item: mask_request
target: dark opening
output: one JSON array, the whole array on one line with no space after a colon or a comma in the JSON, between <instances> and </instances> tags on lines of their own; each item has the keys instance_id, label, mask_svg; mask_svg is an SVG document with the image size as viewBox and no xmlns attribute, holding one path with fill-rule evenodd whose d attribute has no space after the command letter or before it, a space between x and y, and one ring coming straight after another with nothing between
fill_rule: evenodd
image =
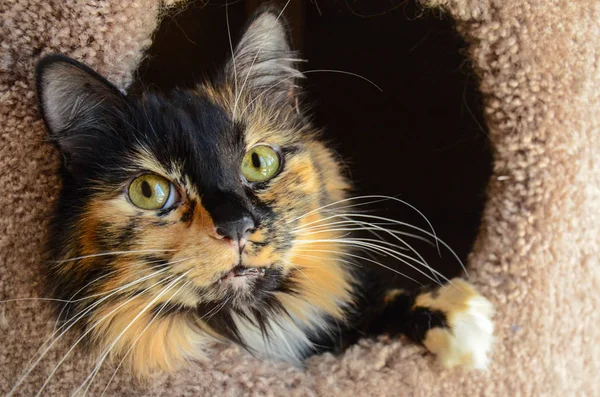
<instances>
[{"instance_id":1,"label":"dark opening","mask_svg":"<svg viewBox=\"0 0 600 397\"><path fill-rule=\"evenodd\" d=\"M308 74L305 83L309 99L314 105L315 125L325 128L327 138L349 166L358 194L382 194L395 196L417 207L432 223L438 236L451 246L462 260L466 259L476 235L485 198L485 189L491 170L491 155L475 78L465 55L466 45L455 31L452 20L438 11L426 10L411 1L350 0L346 1L292 0L287 15L293 28L293 40L308 61L303 70L338 70L361 75L381 87L382 92L360 78L333 72L316 72ZM168 13L160 27L148 57L138 71L139 83L165 90L177 86L190 86L195 81L216 71L230 55L224 1L196 2ZM442 246L440 259L436 247L405 237L429 264L449 277L459 273L460 267L451 254ZM430 230L426 222L409 207L391 202L373 204L379 214ZM233 41L237 39L248 14L260 1L237 1L227 7ZM425 278L389 257L382 262L420 280Z\"/></svg>"}]
</instances>

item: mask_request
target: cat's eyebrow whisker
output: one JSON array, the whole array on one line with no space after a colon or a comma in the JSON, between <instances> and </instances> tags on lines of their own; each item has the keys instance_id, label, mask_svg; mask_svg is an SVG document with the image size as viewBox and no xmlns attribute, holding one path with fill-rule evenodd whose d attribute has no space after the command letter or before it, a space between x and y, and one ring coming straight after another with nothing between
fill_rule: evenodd
<instances>
[{"instance_id":1,"label":"cat's eyebrow whisker","mask_svg":"<svg viewBox=\"0 0 600 397\"><path fill-rule=\"evenodd\" d=\"M50 343L37 359L29 368L19 379L7 395L7 397L11 396L43 358L57 341L61 338L80 320L89 312L111 297L147 279L161 274L167 271L167 267L135 280L118 288L113 292L109 294L83 309L72 318L55 331L44 344ZM163 281L168 280L168 278L162 280L157 284L151 286L142 291L142 293L146 292ZM52 338L65 327L67 327L57 337ZM128 303L133 297L124 303ZM84 334L84 337L89 331Z\"/></svg>"},{"instance_id":2,"label":"cat's eyebrow whisker","mask_svg":"<svg viewBox=\"0 0 600 397\"><path fill-rule=\"evenodd\" d=\"M82 256L56 261L53 263L64 263L77 260L95 257L107 256L114 255L123 255L140 253L157 252L172 252L177 251L172 249L151 249L147 250L141 250L121 251L107 252L103 253L93 254Z\"/></svg>"},{"instance_id":3,"label":"cat's eyebrow whisker","mask_svg":"<svg viewBox=\"0 0 600 397\"><path fill-rule=\"evenodd\" d=\"M378 91L383 92L383 89L371 80L359 74L352 72L342 70L330 69L314 69L300 72L303 74L318 73L334 73L347 75L359 78L367 82L377 89ZM247 111L249 107L253 104L270 90L284 83L288 80L297 78L299 76L291 76L280 80L277 82L266 88L253 98L243 110L242 113L243 114Z\"/></svg>"},{"instance_id":4,"label":"cat's eyebrow whisker","mask_svg":"<svg viewBox=\"0 0 600 397\"><path fill-rule=\"evenodd\" d=\"M306 244L335 243L344 244L358 248L366 249L381 254L386 254L396 259L409 266L432 281L441 285L440 281L430 276L426 273L403 258L410 259L423 266L427 269L442 277L444 279L449 282L449 280L436 270L427 265L425 261L421 262L410 256L395 251L387 247L380 246L376 244L368 243L360 241L340 239L324 239L322 240L300 240L296 243Z\"/></svg>"},{"instance_id":5,"label":"cat's eyebrow whisker","mask_svg":"<svg viewBox=\"0 0 600 397\"><path fill-rule=\"evenodd\" d=\"M229 21L228 4L228 0L225 3L225 12L226 24L230 49L232 58L234 78L234 93L236 100L236 104L234 104L234 121L235 119L235 110L237 102L238 94L237 68L236 64L235 53L232 41L230 25Z\"/></svg>"},{"instance_id":6,"label":"cat's eyebrow whisker","mask_svg":"<svg viewBox=\"0 0 600 397\"><path fill-rule=\"evenodd\" d=\"M162 291L155 296L129 323L120 333L102 355L97 364L88 377L84 380L82 384L72 395L75 396L80 389L87 383L89 383L83 393L84 397L85 396L106 358L117 343L134 323L165 294L170 290L189 273L194 269L190 269L183 273L178 277L171 281L169 285L163 288Z\"/></svg>"},{"instance_id":7,"label":"cat's eyebrow whisker","mask_svg":"<svg viewBox=\"0 0 600 397\"><path fill-rule=\"evenodd\" d=\"M78 344L102 322L111 316L119 310L137 298L137 296L133 296L120 304L108 313L98 320L79 337L65 354L45 380L37 394L36 397L40 396L42 392L58 369ZM174 276L168 276L147 288L142 292L145 292L163 283L171 280ZM41 359L41 356L34 364L35 368ZM44 355L45 355L54 342L45 350ZM58 337L60 338L69 329L67 329ZM28 375L33 368L31 368L26 375ZM21 383L19 382L17 386Z\"/></svg>"},{"instance_id":8,"label":"cat's eyebrow whisker","mask_svg":"<svg viewBox=\"0 0 600 397\"><path fill-rule=\"evenodd\" d=\"M351 253L347 252L341 252L332 250L316 249L311 248L309 249L304 249L300 248L295 250L298 252L305 252L309 253L313 252L324 253L329 253L348 256L354 258L367 261L374 264L391 271L408 279L422 286L422 284L416 280L397 270L372 259L366 257ZM355 266L360 267L360 264L354 264ZM342 260L341 258L333 259L334 260Z\"/></svg>"},{"instance_id":9,"label":"cat's eyebrow whisker","mask_svg":"<svg viewBox=\"0 0 600 397\"><path fill-rule=\"evenodd\" d=\"M254 57L243 82L238 94L236 95L234 104L233 115L233 121L236 117L236 113L238 102L240 98L248 80L253 68L264 45L264 41L258 49ZM270 27L265 36L269 36L271 32L277 25L277 23L283 14L289 4L292 0L287 0L287 1L277 16L274 24Z\"/></svg>"},{"instance_id":10,"label":"cat's eyebrow whisker","mask_svg":"<svg viewBox=\"0 0 600 397\"><path fill-rule=\"evenodd\" d=\"M190 284L191 284L191 281L186 281L173 294L170 300L165 301L160 307L159 309L133 342L120 361L104 389L100 397L104 396L109 387L117 373L120 368L137 343L154 322L160 317L160 315L170 302L179 292Z\"/></svg>"}]
</instances>

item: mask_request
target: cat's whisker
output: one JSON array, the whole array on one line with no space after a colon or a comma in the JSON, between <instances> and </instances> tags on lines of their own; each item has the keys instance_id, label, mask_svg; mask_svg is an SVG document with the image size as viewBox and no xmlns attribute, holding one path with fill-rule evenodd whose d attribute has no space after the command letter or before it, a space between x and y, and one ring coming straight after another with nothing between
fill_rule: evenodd
<instances>
[{"instance_id":1,"label":"cat's whisker","mask_svg":"<svg viewBox=\"0 0 600 397\"><path fill-rule=\"evenodd\" d=\"M363 196L358 196L350 198L343 199L318 208L309 212L298 218L292 220L292 222L297 220L301 218L316 212L324 208L334 206L339 203L355 200L370 199L375 199L388 200L396 202L404 205L408 207L414 211L425 220L432 232L434 240L437 242L443 242L437 238L437 235L433 226L427 217L419 210L414 206L407 202L396 197L384 195L365 195ZM389 218L385 218L381 217L382 220L390 221L390 222L398 224L400 222ZM347 217L351 217L353 214L352 214L344 214L340 216ZM439 255L442 255L438 244L437 248ZM412 225L407 224L403 223L408 226L413 227ZM365 214L355 214L353 215L363 215L367 215Z\"/></svg>"},{"instance_id":2,"label":"cat's whisker","mask_svg":"<svg viewBox=\"0 0 600 397\"><path fill-rule=\"evenodd\" d=\"M123 251L119 251L100 253L87 255L76 257L66 259L53 262L58 264L63 263L84 259L96 257L116 255L124 255L140 253L157 252L172 252L177 251L172 249L151 249L147 250L139 250Z\"/></svg>"},{"instance_id":3,"label":"cat's whisker","mask_svg":"<svg viewBox=\"0 0 600 397\"><path fill-rule=\"evenodd\" d=\"M354 223L369 226L388 234L395 239L402 243L406 248L414 253L422 262L421 264L429 270L432 274L435 282L440 283L438 276L438 272L426 263L426 261L418 251L417 251L409 244L389 229L381 227L375 224L362 221L357 221ZM348 215L342 215L338 214L330 217L330 218L334 218L340 216L343 218L348 220L351 219Z\"/></svg>"},{"instance_id":4,"label":"cat's whisker","mask_svg":"<svg viewBox=\"0 0 600 397\"><path fill-rule=\"evenodd\" d=\"M391 271L408 279L420 285L423 284L407 275L395 269L385 265L379 262L369 258L355 254L347 252L341 252L332 250L314 249L304 249L300 248L295 250L298 252L306 252L310 253L312 252L325 253L329 253L348 256L357 259L363 260L369 262L386 269ZM358 267L362 266L359 264L353 264L354 266ZM335 258L333 260L343 260L340 258ZM329 257L328 260L331 260ZM349 262L351 264L353 263Z\"/></svg>"},{"instance_id":5,"label":"cat's whisker","mask_svg":"<svg viewBox=\"0 0 600 397\"><path fill-rule=\"evenodd\" d=\"M57 316L56 325L55 323L54 332L62 317L64 310L68 307L68 303L77 302L74 299L79 293L94 284L103 279L121 271L125 269L131 269L132 267L145 266L151 265L155 263L159 263L163 260L155 260L157 261L142 262L144 263L136 262L132 263L118 268L96 278L85 285L77 291L71 296L70 300L65 303ZM159 269L163 266L161 265L157 266L150 266L149 269L153 270L157 268ZM92 297L91 295L87 297L81 298L81 300ZM104 292L102 294L111 292L115 289ZM169 265L172 264L177 263L177 261L168 263Z\"/></svg>"},{"instance_id":6,"label":"cat's whisker","mask_svg":"<svg viewBox=\"0 0 600 397\"><path fill-rule=\"evenodd\" d=\"M59 327L58 326L61 321L62 314L68 305L69 303L73 303L82 300L88 299L94 296L90 296L86 297L76 300L73 299L77 294L87 287L101 279L122 270L123 269L119 269L110 272L92 281L85 286L81 288L68 300L63 300L43 298L26 298L24 299L45 300L54 300L58 301L65 302L61 310L58 315L54 326L49 338L45 340L42 344L36 351L28 362L26 366L27 368L29 366L39 353L53 338L61 329L68 325L71 320L68 321ZM111 293L119 288L116 288L97 295L102 295ZM75 319L80 313L73 315ZM125 267L126 268L133 267L133 265ZM92 308L96 306L92 306Z\"/></svg>"},{"instance_id":7,"label":"cat's whisker","mask_svg":"<svg viewBox=\"0 0 600 397\"><path fill-rule=\"evenodd\" d=\"M263 42L259 47L254 57L243 82L238 94L235 97L232 120L236 120L236 112L239 100L247 83L252 71L253 67L254 67L259 55L263 48L265 43ZM265 36L269 36L271 32L277 25L277 23L283 14L289 4L292 0L287 0L287 1L277 16L274 24L270 27Z\"/></svg>"},{"instance_id":8,"label":"cat's whisker","mask_svg":"<svg viewBox=\"0 0 600 397\"><path fill-rule=\"evenodd\" d=\"M120 304L108 313L98 320L81 335L68 350L47 377L36 395L36 397L40 396L42 392L54 375L58 369L80 342L85 339L87 335L91 333L99 324L114 314L120 309L128 304L138 297L134 295ZM144 293L157 286L174 278L176 276L169 276L159 281L142 291ZM34 367L27 372L27 376L33 368L35 368L43 356L34 362ZM45 350L44 356L54 343L54 342ZM59 339L68 330L67 328L55 341Z\"/></svg>"},{"instance_id":9,"label":"cat's whisker","mask_svg":"<svg viewBox=\"0 0 600 397\"><path fill-rule=\"evenodd\" d=\"M356 220L351 219L347 218L343 218L343 220L339 220L323 223L312 224L308 226L304 225L296 227L291 230L293 232L301 232L321 229L326 228L333 225L359 225ZM377 222L376 225L381 226L395 226L395 224L387 222Z\"/></svg>"},{"instance_id":10,"label":"cat's whisker","mask_svg":"<svg viewBox=\"0 0 600 397\"><path fill-rule=\"evenodd\" d=\"M66 322L57 330L49 338L44 344L50 343L33 364L28 364L29 369L20 377L7 396L7 397L11 396L27 377L37 366L43 358L57 341L61 339L72 327L88 313L113 296L128 289L133 286L167 271L167 268L163 268L126 284L116 289L111 293L107 295L90 305L85 307L70 320ZM151 286L142 291L142 294L165 280L163 279L157 284ZM66 328L57 337L53 337L63 329ZM81 339L91 330L88 330ZM186 258L181 260L188 260L191 258ZM125 303L129 303L128 299ZM37 355L40 349L36 353ZM134 298L133 296L130 300Z\"/></svg>"},{"instance_id":11,"label":"cat's whisker","mask_svg":"<svg viewBox=\"0 0 600 397\"><path fill-rule=\"evenodd\" d=\"M323 289L318 287L317 283L311 278L304 273L300 268L299 266L288 260L283 261L283 262L291 266L302 274L302 276L309 280L310 281L322 291L323 291ZM305 267L306 269L306 266L302 266Z\"/></svg>"},{"instance_id":12,"label":"cat's whisker","mask_svg":"<svg viewBox=\"0 0 600 397\"><path fill-rule=\"evenodd\" d=\"M90 299L91 298L103 296L109 294L122 292L131 286L155 276L163 272L162 265L159 268L159 272L149 274L127 285L115 288L101 293L95 294L80 298L68 300L63 307L57 318L56 324L50 336L36 351L26 366L30 365L40 351L52 340L54 336L73 321L76 322L93 309L103 302L104 299L82 309L82 311L74 315L73 319L66 322L57 329L57 326L60 321L61 315L68 304ZM109 273L115 273L134 266L140 265L139 263L137 264L133 264L114 271ZM190 258L186 258L179 260L170 262L166 265L170 265L188 260ZM84 287L77 291L75 295L85 288ZM101 278L101 277L91 282L93 283ZM151 263L147 261L144 265Z\"/></svg>"},{"instance_id":13,"label":"cat's whisker","mask_svg":"<svg viewBox=\"0 0 600 397\"><path fill-rule=\"evenodd\" d=\"M404 254L395 251L387 247L383 247L376 244L368 243L360 241L343 239L324 239L320 240L300 240L296 243L305 244L331 243L344 244L353 247L366 249L379 253L384 253L404 263L423 275L432 281L441 285L440 281L430 276L422 270L403 259L404 258L412 260L425 267L447 281L450 281L436 270L427 265L425 261L421 262L414 258Z\"/></svg>"},{"instance_id":14,"label":"cat's whisker","mask_svg":"<svg viewBox=\"0 0 600 397\"><path fill-rule=\"evenodd\" d=\"M379 227L362 226L354 222L345 222L339 224L344 225L354 225L354 227L325 228L328 226L336 224L334 223L318 227L314 227L314 229L308 229L308 231L301 231L300 233L296 233L297 236L306 236L337 232L369 231L377 230L381 231L381 223L375 223ZM420 240L433 246L436 246L432 241L424 237L410 233L389 229L385 229L392 233L409 237ZM379 241L388 243L377 233L371 233L380 239L377 241ZM398 247L402 250L409 250L405 247Z\"/></svg>"},{"instance_id":15,"label":"cat's whisker","mask_svg":"<svg viewBox=\"0 0 600 397\"><path fill-rule=\"evenodd\" d=\"M114 291L104 298L84 308L78 313L73 316L73 318L66 322L52 333L49 337L38 349L34 354L26 366L29 366L34 359L41 350L49 343L54 340L48 348L49 350L55 342L59 339L76 323L88 313L96 307L100 305L102 302L118 293L122 290L124 290L129 287L161 273L162 269L161 271L153 273L137 280L129 285L124 286L111 290ZM55 339L53 337L66 327L67 329L62 333ZM46 350L40 358L44 356L47 352Z\"/></svg>"},{"instance_id":16,"label":"cat's whisker","mask_svg":"<svg viewBox=\"0 0 600 397\"><path fill-rule=\"evenodd\" d=\"M394 224L407 227L420 232L432 238L438 243L444 246L454 257L460 265L466 276L468 279L468 273L462 261L451 247L434 233L429 232L421 228L408 223L396 220L390 218L373 215L365 214L345 214L341 216L353 218L351 217L374 219L394 223ZM370 222L366 222L364 223L377 228L377 225ZM391 234L400 234L400 232L396 232ZM438 247L438 253L441 251Z\"/></svg>"},{"instance_id":17,"label":"cat's whisker","mask_svg":"<svg viewBox=\"0 0 600 397\"><path fill-rule=\"evenodd\" d=\"M69 302L78 302L90 299L91 298L100 297L105 295L113 291L121 291L128 288L132 285L137 284L137 281L143 281L169 269L165 266L168 266L190 260L192 259L188 257L188 258L179 259L174 261L168 262L164 264L161 264L155 267L150 267L150 269L158 268L158 273L150 273L135 281L120 287L111 290L90 295L80 298L75 299ZM123 268L118 270L121 271L127 267ZM147 261L144 265L148 263Z\"/></svg>"},{"instance_id":18,"label":"cat's whisker","mask_svg":"<svg viewBox=\"0 0 600 397\"><path fill-rule=\"evenodd\" d=\"M68 303L72 302L71 300L54 298L34 297L24 297L22 298L15 298L3 300L0 300L0 303L21 302L19 301L50 301L55 302Z\"/></svg>"},{"instance_id":19,"label":"cat's whisker","mask_svg":"<svg viewBox=\"0 0 600 397\"><path fill-rule=\"evenodd\" d=\"M409 249L407 248L393 243L388 241L369 238L363 237L353 237L349 238L345 238L344 240L349 241L359 241L377 244L383 244L389 247L401 250L406 251Z\"/></svg>"},{"instance_id":20,"label":"cat's whisker","mask_svg":"<svg viewBox=\"0 0 600 397\"><path fill-rule=\"evenodd\" d=\"M225 298L221 304L216 306L200 317L199 320L203 320L208 321L215 315L219 312L233 299L229 296Z\"/></svg>"},{"instance_id":21,"label":"cat's whisker","mask_svg":"<svg viewBox=\"0 0 600 397\"><path fill-rule=\"evenodd\" d=\"M340 232L352 232L369 231L382 230L374 227L356 227L354 228L343 228L325 229L321 231L317 231L306 233L300 233L296 236L302 237L316 235L320 235L325 233ZM434 245L431 241L421 236L415 235L410 233L406 233L397 231L390 231L393 233L398 235L402 235L414 238L422 241L434 247ZM393 244L384 239L380 235L374 234L379 239L371 239L380 242L384 244ZM411 250L405 247L396 245L398 249L408 251Z\"/></svg>"},{"instance_id":22,"label":"cat's whisker","mask_svg":"<svg viewBox=\"0 0 600 397\"><path fill-rule=\"evenodd\" d=\"M368 226L370 225L365 225L360 222L347 217L344 218L344 219L354 223L355 226L360 227L374 236L381 241L387 241L379 233L374 230L380 230L379 227L384 228L387 230L391 230L386 226L393 226L393 224L382 222L376 223L376 228ZM424 241L429 244L435 245L427 239L421 236L420 236L414 234L406 233L403 235L406 235L416 239ZM399 248L407 250L409 249L405 247Z\"/></svg>"},{"instance_id":23,"label":"cat's whisker","mask_svg":"<svg viewBox=\"0 0 600 397\"><path fill-rule=\"evenodd\" d=\"M383 228L387 226L397 226L397 225L381 223L369 223L353 220L347 220L333 221L336 219L345 217L338 215L332 215L327 217L327 219L323 218L326 223L314 222L317 224L312 224L309 226L305 226L292 229L292 232L298 234L298 235L312 233L324 233L332 227L346 227L350 228L354 231L364 230L362 229L367 226L374 228ZM389 230L396 230L394 229L386 229Z\"/></svg>"},{"instance_id":24,"label":"cat's whisker","mask_svg":"<svg viewBox=\"0 0 600 397\"><path fill-rule=\"evenodd\" d=\"M232 58L234 78L234 93L236 99L238 96L238 91L237 70L235 52L233 46L229 18L228 7L228 3L226 0L225 6L225 10L226 24L230 49ZM234 104L234 120L235 118L235 106ZM237 98L236 101L237 103Z\"/></svg>"},{"instance_id":25,"label":"cat's whisker","mask_svg":"<svg viewBox=\"0 0 600 397\"><path fill-rule=\"evenodd\" d=\"M310 215L326 209L329 209L333 211L336 211L343 208L348 208L369 205L389 200L389 196L373 195L365 195L361 196L358 196L346 198L330 203L320 206L301 215L288 221L290 223L292 223ZM368 202L354 204L350 204L345 206L338 206L339 204L347 202L357 201L364 199L376 199Z\"/></svg>"},{"instance_id":26,"label":"cat's whisker","mask_svg":"<svg viewBox=\"0 0 600 397\"><path fill-rule=\"evenodd\" d=\"M160 307L159 309L133 342L129 348L125 353L116 368L104 389L100 397L104 396L109 387L117 373L120 368L137 343L154 322L160 317L160 315L170 302L181 290L191 283L191 281L187 281L182 284L177 291L173 293L173 295L170 300L165 301Z\"/></svg>"},{"instance_id":27,"label":"cat's whisker","mask_svg":"<svg viewBox=\"0 0 600 397\"><path fill-rule=\"evenodd\" d=\"M454 257L458 262L465 273L465 275L468 279L468 273L464 265L458 256L451 247L436 235L414 225L389 218L374 215L351 213L349 214L334 214L309 223L310 224L314 224L336 218L346 218L344 219L355 217L373 219L392 223L396 225L404 226L418 231L431 237L438 243L443 245ZM402 234L403 232L394 231L389 229L381 228L376 224L370 222L356 221L368 226L376 228L384 232L394 236L394 238L398 239L410 247L407 243L397 237L398 234Z\"/></svg>"},{"instance_id":28,"label":"cat's whisker","mask_svg":"<svg viewBox=\"0 0 600 397\"><path fill-rule=\"evenodd\" d=\"M170 290L189 273L194 269L190 269L179 276L169 283L169 285L163 288L161 292L159 293L141 310L120 333L102 355L96 366L82 384L73 394L73 397L87 382L88 384L83 393L84 397L86 395L97 374L105 360L113 348L133 324L151 307L165 294Z\"/></svg>"},{"instance_id":29,"label":"cat's whisker","mask_svg":"<svg viewBox=\"0 0 600 397\"><path fill-rule=\"evenodd\" d=\"M378 234L374 230L382 231L392 236L396 239L403 243L407 247L398 247L398 248L414 252L424 263L425 259L410 245L404 240L397 236L406 236L423 241L431 245L435 246L431 241L424 237L410 233L381 227L385 223L373 223L354 220L350 220L351 223L355 225L356 229L354 230L364 231L368 231L379 239L382 243L387 241L383 237ZM431 271L438 284L440 280L435 272ZM431 270L431 268L427 265L425 266ZM343 217L345 219L350 219L348 217ZM317 234L319 232L323 233L317 229ZM329 222L334 224L337 222ZM321 229L325 231L329 229Z\"/></svg>"}]
</instances>

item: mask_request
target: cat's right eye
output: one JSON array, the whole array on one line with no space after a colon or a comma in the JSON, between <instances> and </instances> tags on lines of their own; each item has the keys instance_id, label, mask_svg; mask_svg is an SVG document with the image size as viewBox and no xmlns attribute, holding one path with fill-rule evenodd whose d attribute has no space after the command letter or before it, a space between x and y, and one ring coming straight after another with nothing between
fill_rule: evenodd
<instances>
[{"instance_id":1,"label":"cat's right eye","mask_svg":"<svg viewBox=\"0 0 600 397\"><path fill-rule=\"evenodd\" d=\"M175 204L178 196L177 191L171 182L160 176L153 174L144 174L133 180L129 186L128 191L129 200L136 206L142 209L149 210L153 210L169 208Z\"/></svg>"}]
</instances>

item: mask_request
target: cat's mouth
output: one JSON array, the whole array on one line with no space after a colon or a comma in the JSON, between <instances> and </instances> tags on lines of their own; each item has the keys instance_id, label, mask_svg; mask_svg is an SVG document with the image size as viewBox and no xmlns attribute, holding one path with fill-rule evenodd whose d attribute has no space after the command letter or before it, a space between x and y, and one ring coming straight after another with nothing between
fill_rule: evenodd
<instances>
[{"instance_id":1,"label":"cat's mouth","mask_svg":"<svg viewBox=\"0 0 600 397\"><path fill-rule=\"evenodd\" d=\"M239 277L250 278L255 278L264 277L267 269L263 267L259 268L253 267L248 267L241 265L237 265L218 280L218 284L225 282L227 282Z\"/></svg>"}]
</instances>

